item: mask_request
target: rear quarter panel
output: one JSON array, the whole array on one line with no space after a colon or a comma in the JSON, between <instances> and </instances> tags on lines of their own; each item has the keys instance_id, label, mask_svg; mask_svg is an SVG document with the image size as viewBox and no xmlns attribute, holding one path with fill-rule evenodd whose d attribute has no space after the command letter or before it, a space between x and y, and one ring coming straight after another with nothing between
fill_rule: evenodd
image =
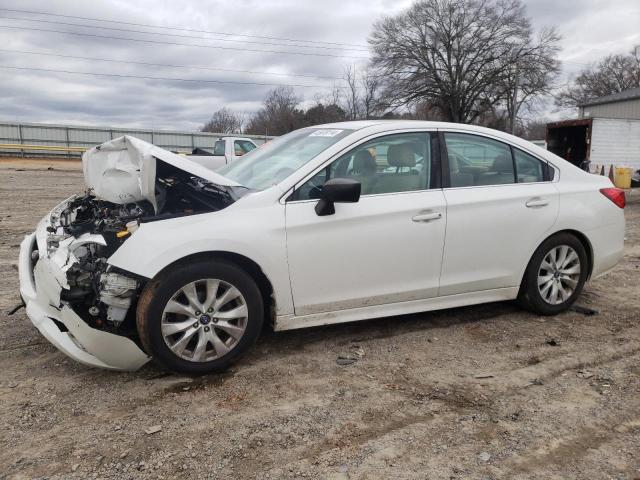
<instances>
[{"instance_id":1,"label":"rear quarter panel","mask_svg":"<svg viewBox=\"0 0 640 480\"><path fill-rule=\"evenodd\" d=\"M614 187L608 178L586 173L557 182L560 193L560 208L555 231L576 230L584 234L589 241L593 260L591 276L593 278L613 268L623 256L625 223L624 210L619 208L599 191L602 188Z\"/></svg>"}]
</instances>

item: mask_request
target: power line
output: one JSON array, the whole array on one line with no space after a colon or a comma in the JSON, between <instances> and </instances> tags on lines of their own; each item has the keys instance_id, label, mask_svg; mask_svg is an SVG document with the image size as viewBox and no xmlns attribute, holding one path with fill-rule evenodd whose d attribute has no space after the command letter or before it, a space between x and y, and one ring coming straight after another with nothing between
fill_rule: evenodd
<instances>
[{"instance_id":1,"label":"power line","mask_svg":"<svg viewBox=\"0 0 640 480\"><path fill-rule=\"evenodd\" d=\"M329 86L298 84L290 84L258 82L247 82L207 79L192 79L172 77L158 77L135 75L105 73L93 72L85 72L65 70L39 68L33 67L23 67L0 65L0 68L16 70L37 71L70 74L94 76L100 76L122 78L128 78L152 80L171 81L181 82L204 83L244 85L287 87L316 88L333 88ZM335 88L343 89L344 87L336 86Z\"/></svg>"},{"instance_id":2,"label":"power line","mask_svg":"<svg viewBox=\"0 0 640 480\"><path fill-rule=\"evenodd\" d=\"M237 43L280 46L299 48L310 48L334 50L345 50L361 52L368 52L368 49L331 46L294 45L290 44L260 41L215 38L192 35L186 35L167 33L136 30L83 24L57 21L37 19L22 18L7 16L0 16L0 19L16 20L20 21L35 22L60 25L99 29L142 34L166 36L182 38L187 38L218 41L221 42L232 42Z\"/></svg>"},{"instance_id":3,"label":"power line","mask_svg":"<svg viewBox=\"0 0 640 480\"><path fill-rule=\"evenodd\" d=\"M218 49L247 52L270 53L293 55L314 56L341 58L368 59L368 57L358 56L340 55L324 53L301 52L291 51L265 50L257 49L241 48L225 46L219 46L195 44L187 44L157 40L132 38L128 37L111 36L87 33L64 31L31 27L26 27L7 25L0 25L0 27L12 29L38 31L71 35L99 38L120 40L155 44L179 46L213 49Z\"/></svg>"},{"instance_id":4,"label":"power line","mask_svg":"<svg viewBox=\"0 0 640 480\"><path fill-rule=\"evenodd\" d=\"M283 37L265 36L245 34L241 34L224 32L173 27L157 25L128 22L91 17L75 16L71 15L57 14L49 12L4 8L0 8L0 10L21 13L33 14L63 18L68 18L103 22L142 27L182 31L198 33L204 33L227 36L265 39L270 40L277 40L302 43L310 43L331 45L344 46L367 47L367 45L359 44L333 42L299 39L295 39Z\"/></svg>"},{"instance_id":5,"label":"power line","mask_svg":"<svg viewBox=\"0 0 640 480\"><path fill-rule=\"evenodd\" d=\"M101 58L58 54L50 52L38 52L4 49L0 49L0 52L18 53L21 54L47 56L74 59L105 62L121 63L126 64L161 67L178 68L213 71L220 71L234 73L240 73L268 75L324 79L335 80L342 80L341 78L326 76L314 75L292 74L269 72L246 70L239 70L199 66L155 63Z\"/></svg>"}]
</instances>

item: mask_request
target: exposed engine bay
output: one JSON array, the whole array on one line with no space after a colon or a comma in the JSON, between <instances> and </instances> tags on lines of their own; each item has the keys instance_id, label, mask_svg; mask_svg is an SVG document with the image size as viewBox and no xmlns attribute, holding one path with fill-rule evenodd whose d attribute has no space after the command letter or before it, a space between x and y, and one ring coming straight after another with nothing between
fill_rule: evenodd
<instances>
[{"instance_id":1,"label":"exposed engine bay","mask_svg":"<svg viewBox=\"0 0 640 480\"><path fill-rule=\"evenodd\" d=\"M136 230L143 223L190 215L217 211L229 206L248 191L245 187L218 185L157 159L154 192L155 205L145 199L120 204L98 198L90 187L85 194L73 197L52 211L47 228L47 256L60 268L57 279L60 286L60 300L67 303L89 326L123 335L135 334L135 302L146 280L108 265L108 259ZM35 261L41 253L34 250L32 257Z\"/></svg>"}]
</instances>

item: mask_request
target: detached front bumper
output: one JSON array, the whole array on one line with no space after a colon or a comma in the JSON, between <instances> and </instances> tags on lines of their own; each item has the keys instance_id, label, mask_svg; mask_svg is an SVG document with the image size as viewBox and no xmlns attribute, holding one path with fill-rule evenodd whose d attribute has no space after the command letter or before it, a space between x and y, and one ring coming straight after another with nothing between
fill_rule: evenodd
<instances>
[{"instance_id":1,"label":"detached front bumper","mask_svg":"<svg viewBox=\"0 0 640 480\"><path fill-rule=\"evenodd\" d=\"M132 371L136 370L149 361L149 357L130 339L91 327L76 314L70 306L60 301L61 286L57 278L61 273L59 267L46 256L41 254L37 261L32 260L32 251L47 252L45 225L41 221L36 232L25 237L20 247L19 266L20 292L26 307L27 316L44 337L66 355L85 365L115 370Z\"/></svg>"}]
</instances>

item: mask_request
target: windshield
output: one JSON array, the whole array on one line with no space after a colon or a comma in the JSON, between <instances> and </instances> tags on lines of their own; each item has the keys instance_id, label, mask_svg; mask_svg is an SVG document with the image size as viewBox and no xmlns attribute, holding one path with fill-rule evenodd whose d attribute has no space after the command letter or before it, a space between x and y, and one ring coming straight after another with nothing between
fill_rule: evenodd
<instances>
[{"instance_id":1,"label":"windshield","mask_svg":"<svg viewBox=\"0 0 640 480\"><path fill-rule=\"evenodd\" d=\"M305 128L291 132L245 154L242 158L224 166L215 172L227 178L253 190L262 190L278 183L300 168L320 153L352 132L352 130L338 129Z\"/></svg>"}]
</instances>

